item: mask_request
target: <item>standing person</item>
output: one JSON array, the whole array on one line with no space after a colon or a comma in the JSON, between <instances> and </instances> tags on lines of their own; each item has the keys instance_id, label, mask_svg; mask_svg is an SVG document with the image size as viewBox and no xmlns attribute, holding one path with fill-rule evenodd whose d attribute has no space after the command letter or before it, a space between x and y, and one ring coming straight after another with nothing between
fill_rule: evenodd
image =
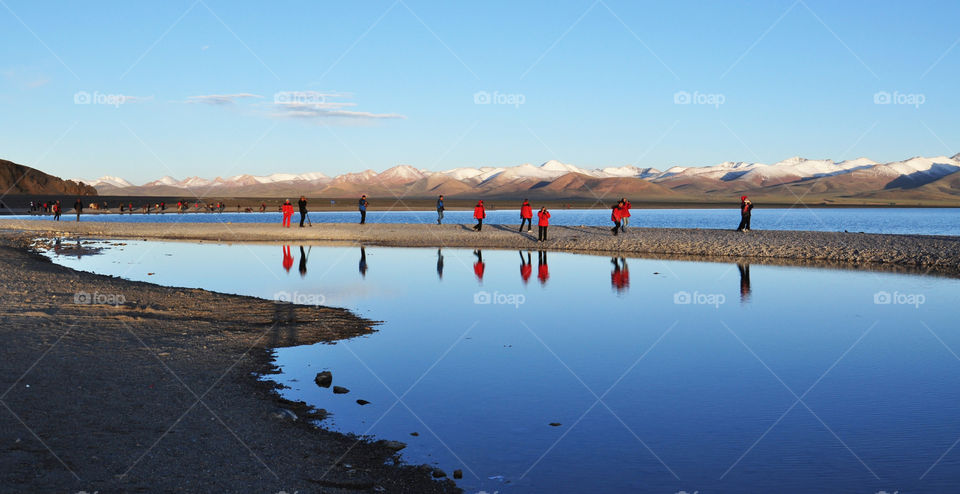
<instances>
[{"instance_id":1,"label":"standing person","mask_svg":"<svg viewBox=\"0 0 960 494\"><path fill-rule=\"evenodd\" d=\"M288 198L284 203L281 208L282 214L282 226L289 229L291 222L291 218L294 212L293 206Z\"/></svg>"},{"instance_id":2,"label":"standing person","mask_svg":"<svg viewBox=\"0 0 960 494\"><path fill-rule=\"evenodd\" d=\"M442 224L442 220L444 216L444 195L439 195L436 205L437 213L437 225Z\"/></svg>"},{"instance_id":3,"label":"standing person","mask_svg":"<svg viewBox=\"0 0 960 494\"><path fill-rule=\"evenodd\" d=\"M530 204L527 199L524 199L520 209L521 221L519 232L523 231L524 222L527 224L527 231L530 232L532 228L532 208Z\"/></svg>"},{"instance_id":4,"label":"standing person","mask_svg":"<svg viewBox=\"0 0 960 494\"><path fill-rule=\"evenodd\" d=\"M61 213L61 207L59 199L54 205L54 220L56 221L60 221Z\"/></svg>"},{"instance_id":5,"label":"standing person","mask_svg":"<svg viewBox=\"0 0 960 494\"><path fill-rule=\"evenodd\" d=\"M79 197L75 202L74 207L76 211L76 221L79 222L80 220L80 216L82 212L83 208L83 203L82 201Z\"/></svg>"},{"instance_id":6,"label":"standing person","mask_svg":"<svg viewBox=\"0 0 960 494\"><path fill-rule=\"evenodd\" d=\"M266 203L264 202L262 202L260 206L259 212L265 212L266 208Z\"/></svg>"},{"instance_id":7,"label":"standing person","mask_svg":"<svg viewBox=\"0 0 960 494\"><path fill-rule=\"evenodd\" d=\"M368 203L367 198L366 200L366 195L362 195L359 200L358 207L361 217L360 223L361 225L365 224L365 220Z\"/></svg>"},{"instance_id":8,"label":"standing person","mask_svg":"<svg viewBox=\"0 0 960 494\"><path fill-rule=\"evenodd\" d=\"M520 272L523 283L526 285L528 282L532 272L531 257L530 253L528 250L526 259L525 260L522 251L517 251L520 255L521 259L521 263Z\"/></svg>"},{"instance_id":9,"label":"standing person","mask_svg":"<svg viewBox=\"0 0 960 494\"><path fill-rule=\"evenodd\" d=\"M741 214L741 221L736 231L745 231L749 232L750 230L751 212L753 208L753 205L746 195L741 196L740 210Z\"/></svg>"},{"instance_id":10,"label":"standing person","mask_svg":"<svg viewBox=\"0 0 960 494\"><path fill-rule=\"evenodd\" d=\"M612 207L611 220L614 224L613 228L611 230L614 236L617 236L619 231L621 227L621 210L618 204Z\"/></svg>"},{"instance_id":11,"label":"standing person","mask_svg":"<svg viewBox=\"0 0 960 494\"><path fill-rule=\"evenodd\" d=\"M130 201L128 209L128 213L132 215L134 213L134 209L132 201L131 203Z\"/></svg>"},{"instance_id":12,"label":"standing person","mask_svg":"<svg viewBox=\"0 0 960 494\"><path fill-rule=\"evenodd\" d=\"M624 231L629 224L631 203L625 198L621 198L621 214L622 220L621 227L621 231Z\"/></svg>"},{"instance_id":13,"label":"standing person","mask_svg":"<svg viewBox=\"0 0 960 494\"><path fill-rule=\"evenodd\" d=\"M547 231L549 223L550 214L544 206L538 213L538 242L542 242L547 240Z\"/></svg>"},{"instance_id":14,"label":"standing person","mask_svg":"<svg viewBox=\"0 0 960 494\"><path fill-rule=\"evenodd\" d=\"M485 217L485 208L482 200L479 200L474 210L474 217L477 221L477 224L472 228L479 233L482 229L482 224Z\"/></svg>"},{"instance_id":15,"label":"standing person","mask_svg":"<svg viewBox=\"0 0 960 494\"><path fill-rule=\"evenodd\" d=\"M300 196L300 198L298 201L298 205L300 216L300 220L299 227L304 227L304 221L307 215L307 201L305 196Z\"/></svg>"}]
</instances>

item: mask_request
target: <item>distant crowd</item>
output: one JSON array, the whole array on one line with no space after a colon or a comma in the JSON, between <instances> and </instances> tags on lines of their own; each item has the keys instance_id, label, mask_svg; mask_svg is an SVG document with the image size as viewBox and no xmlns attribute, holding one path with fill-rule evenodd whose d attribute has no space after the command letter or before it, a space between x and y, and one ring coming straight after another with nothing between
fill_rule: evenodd
<instances>
[{"instance_id":1,"label":"distant crowd","mask_svg":"<svg viewBox=\"0 0 960 494\"><path fill-rule=\"evenodd\" d=\"M615 236L627 230L631 216L631 202L625 198L621 198L617 203L611 206L611 220L613 224L610 232ZM750 222L753 205L747 196L741 196L739 208L742 219L736 231L750 231ZM538 242L544 242L548 240L548 230L551 214L544 205L537 213L538 225ZM523 232L525 225L528 233L532 231L533 208L528 199L524 199L520 206L520 222L519 233ZM473 218L477 221L472 230L481 233L486 215L486 207L483 200L478 200L473 212ZM282 227L290 228L295 210L293 205L288 198L280 207L282 214ZM312 223L309 219L308 203L305 196L300 196L297 204L300 215L299 227L303 228L305 221L312 227ZM358 202L358 210L360 217L359 225L366 225L366 215L369 203L366 195L362 195ZM441 225L444 218L445 204L443 195L439 195L436 202L437 224Z\"/></svg>"}]
</instances>

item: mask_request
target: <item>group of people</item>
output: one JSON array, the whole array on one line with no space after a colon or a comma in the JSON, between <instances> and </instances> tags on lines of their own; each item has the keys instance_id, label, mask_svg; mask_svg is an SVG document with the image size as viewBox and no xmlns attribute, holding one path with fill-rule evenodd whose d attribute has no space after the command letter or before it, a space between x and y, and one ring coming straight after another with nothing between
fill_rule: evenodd
<instances>
[{"instance_id":1,"label":"group of people","mask_svg":"<svg viewBox=\"0 0 960 494\"><path fill-rule=\"evenodd\" d=\"M621 198L611 209L611 220L613 224L611 231L614 236L626 231L631 215L631 202L625 198ZM750 221L753 204L745 194L741 199L740 207L741 219L737 231L750 231ZM522 233L525 225L528 233L532 231L533 209L528 199L524 199L520 207L520 225L518 233ZM551 215L546 207L541 207L537 213L538 221L538 242L548 241L548 229ZM486 218L486 207L483 200L478 200L473 212L473 218L477 221L472 230L478 232L482 231L483 223ZM288 198L280 208L283 215L283 227L290 227L291 221L294 211L292 204ZM369 203L366 195L362 195L358 203L358 210L360 214L360 225L366 224L366 214ZM304 219L309 222L306 197L301 196L298 202L300 217L300 227L304 227ZM442 224L445 209L444 196L440 194L436 202L437 218L437 225Z\"/></svg>"},{"instance_id":2,"label":"group of people","mask_svg":"<svg viewBox=\"0 0 960 494\"><path fill-rule=\"evenodd\" d=\"M631 205L629 201L624 198L621 198L616 205L612 206L611 220L614 225L611 230L614 236L617 236L619 232L624 232L629 222Z\"/></svg>"},{"instance_id":3,"label":"group of people","mask_svg":"<svg viewBox=\"0 0 960 494\"><path fill-rule=\"evenodd\" d=\"M294 209L292 204L288 198L281 207L282 217L282 226L288 228L291 226L291 219L294 213ZM298 201L298 207L300 215L299 227L304 228L304 220L308 221L309 226L313 226L308 217L307 200L303 195Z\"/></svg>"}]
</instances>

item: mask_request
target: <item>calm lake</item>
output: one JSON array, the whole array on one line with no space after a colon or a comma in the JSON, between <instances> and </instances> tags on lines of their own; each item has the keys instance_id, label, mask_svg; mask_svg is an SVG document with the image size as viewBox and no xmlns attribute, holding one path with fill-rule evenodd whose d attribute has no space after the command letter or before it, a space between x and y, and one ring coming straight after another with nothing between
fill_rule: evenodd
<instances>
[{"instance_id":1,"label":"calm lake","mask_svg":"<svg viewBox=\"0 0 960 494\"><path fill-rule=\"evenodd\" d=\"M754 209L752 227L756 230L796 230L939 235L960 235L960 208L821 208L812 209L799 206L789 209ZM739 221L739 211L735 207L730 209L633 209L630 224L637 227L727 229L735 229ZM164 214L104 214L83 216L82 221L163 222L223 222L242 223L281 222L281 216L278 212L260 213L196 213L180 214L168 212ZM602 209L552 209L551 224L567 226L585 225L592 226L610 226L610 211ZM369 223L436 223L436 211L371 211L366 215ZM350 223L359 221L359 212L311 212L308 217L315 223ZM491 224L519 224L519 210L488 210L486 223ZM472 211L445 211L445 223L473 223ZM21 215L4 217L14 219L33 219L50 217ZM62 220L75 219L67 211ZM293 218L299 222L299 214Z\"/></svg>"},{"instance_id":2,"label":"calm lake","mask_svg":"<svg viewBox=\"0 0 960 494\"><path fill-rule=\"evenodd\" d=\"M78 269L161 284L344 307L383 323L373 335L340 342L279 349L276 353L286 398L301 399L333 413L323 424L336 430L407 442L402 454L409 463L431 463L448 472L464 470L459 485L473 493L633 492L686 493L795 492L955 492L960 469L960 332L956 323L960 280L942 277L760 265L616 258L530 251L334 247L123 241L108 241L102 254L79 257L49 253L55 262ZM351 390L343 395L313 384L315 374L331 370L334 384ZM872 218L922 214L919 210L871 210ZM934 210L944 225L957 226L946 210ZM640 218L668 212L637 211Z\"/></svg>"}]
</instances>

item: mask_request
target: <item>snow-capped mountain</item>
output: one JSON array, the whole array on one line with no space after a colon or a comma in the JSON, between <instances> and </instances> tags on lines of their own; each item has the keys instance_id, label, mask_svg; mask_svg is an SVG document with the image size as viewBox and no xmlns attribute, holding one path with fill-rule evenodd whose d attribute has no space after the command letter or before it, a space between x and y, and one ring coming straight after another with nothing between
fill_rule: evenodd
<instances>
[{"instance_id":1,"label":"snow-capped mountain","mask_svg":"<svg viewBox=\"0 0 960 494\"><path fill-rule=\"evenodd\" d=\"M590 169L553 160L537 165L526 163L514 166L461 167L440 171L432 171L403 164L379 172L368 170L330 177L320 172L296 174L279 173L263 176L245 174L222 178L190 177L180 180L168 176L137 186L122 178L107 176L93 181L77 180L93 185L104 193L146 195L175 193L177 189L194 194L271 195L314 194L347 195L358 193L393 195L408 193L423 196L439 193L466 195L507 195L541 191L561 196L567 191L578 194L595 190L612 190L637 191L664 196L691 197L749 191L754 194L783 192L782 188L810 184L811 189L832 193L867 194L873 191L900 188L915 188L960 171L960 154L952 157L916 157L897 162L881 163L865 158L842 161L793 157L771 164L747 162L725 162L709 166L672 166L663 171L631 165ZM657 186L640 188L628 184L640 180Z\"/></svg>"}]
</instances>

